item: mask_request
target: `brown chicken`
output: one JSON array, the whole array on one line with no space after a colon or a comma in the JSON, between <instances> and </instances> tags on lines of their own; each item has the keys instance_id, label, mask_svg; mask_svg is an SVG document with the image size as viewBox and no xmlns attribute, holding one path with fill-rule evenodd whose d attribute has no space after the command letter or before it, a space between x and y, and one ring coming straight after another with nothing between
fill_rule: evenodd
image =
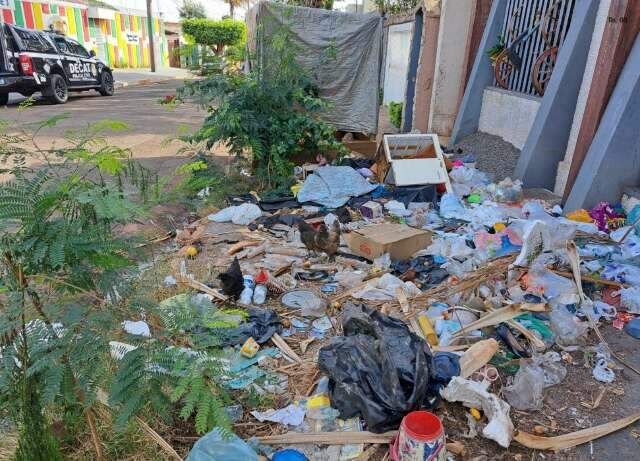
<instances>
[{"instance_id":1,"label":"brown chicken","mask_svg":"<svg viewBox=\"0 0 640 461\"><path fill-rule=\"evenodd\" d=\"M311 225L302 220L299 224L299 228L302 242L309 251L325 252L331 259L337 253L340 243L340 237L341 233L339 220L335 220L330 228L322 222L317 230Z\"/></svg>"}]
</instances>

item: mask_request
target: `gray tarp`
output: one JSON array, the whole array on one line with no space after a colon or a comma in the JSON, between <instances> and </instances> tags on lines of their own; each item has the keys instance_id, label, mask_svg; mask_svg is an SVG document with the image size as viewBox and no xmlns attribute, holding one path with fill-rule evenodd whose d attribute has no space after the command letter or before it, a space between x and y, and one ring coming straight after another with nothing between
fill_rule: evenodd
<instances>
[{"instance_id":1,"label":"gray tarp","mask_svg":"<svg viewBox=\"0 0 640 461\"><path fill-rule=\"evenodd\" d=\"M294 42L300 50L298 59L315 80L321 97L331 104L331 109L322 118L335 125L338 130L357 132L375 133L377 128L379 81L383 27L382 19L378 13L359 14L330 11L322 9L288 6L276 3L261 2L247 13L247 23L249 30L248 43L251 51L269 46L269 39L278 27L288 27L294 36ZM264 43L256 43L257 36L264 37ZM265 34L255 33L259 26Z\"/></svg>"}]
</instances>

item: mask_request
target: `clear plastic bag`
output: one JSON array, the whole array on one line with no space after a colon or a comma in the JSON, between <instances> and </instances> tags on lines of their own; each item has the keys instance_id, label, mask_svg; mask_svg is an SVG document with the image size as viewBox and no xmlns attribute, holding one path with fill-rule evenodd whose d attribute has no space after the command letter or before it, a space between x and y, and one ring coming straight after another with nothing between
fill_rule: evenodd
<instances>
[{"instance_id":1,"label":"clear plastic bag","mask_svg":"<svg viewBox=\"0 0 640 461\"><path fill-rule=\"evenodd\" d=\"M519 370L515 376L513 384L504 388L503 393L508 403L513 407L519 410L533 410L542 408L543 398L543 392L545 380L545 375L542 368L530 362L522 362Z\"/></svg>"},{"instance_id":2,"label":"clear plastic bag","mask_svg":"<svg viewBox=\"0 0 640 461\"><path fill-rule=\"evenodd\" d=\"M552 331L556 334L556 341L562 344L575 344L578 337L582 335L587 331L588 327L587 323L577 322L575 316L570 313L564 306L558 305L554 305L550 314L550 322Z\"/></svg>"}]
</instances>

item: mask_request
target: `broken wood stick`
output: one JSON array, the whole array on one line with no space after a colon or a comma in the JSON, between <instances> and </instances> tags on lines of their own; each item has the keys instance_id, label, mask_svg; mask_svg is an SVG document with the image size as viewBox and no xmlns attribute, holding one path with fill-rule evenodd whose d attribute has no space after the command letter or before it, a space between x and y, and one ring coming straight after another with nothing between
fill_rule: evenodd
<instances>
[{"instance_id":1,"label":"broken wood stick","mask_svg":"<svg viewBox=\"0 0 640 461\"><path fill-rule=\"evenodd\" d=\"M498 342L494 339L486 339L478 342L472 345L463 355L460 359L460 377L467 378L488 363L498 350L499 346Z\"/></svg>"},{"instance_id":2,"label":"broken wood stick","mask_svg":"<svg viewBox=\"0 0 640 461\"><path fill-rule=\"evenodd\" d=\"M538 312L544 312L546 309L546 304L542 303L537 304L527 303L510 305L503 308L492 311L479 319L464 326L451 335L454 337L459 337L469 332L511 320L520 315L525 311Z\"/></svg>"},{"instance_id":3,"label":"broken wood stick","mask_svg":"<svg viewBox=\"0 0 640 461\"><path fill-rule=\"evenodd\" d=\"M519 431L514 435L514 440L528 448L539 450L553 450L555 451L574 447L586 443L614 432L626 427L640 419L640 411L629 416L597 426L559 436L549 437L538 436L528 433Z\"/></svg>"},{"instance_id":4,"label":"broken wood stick","mask_svg":"<svg viewBox=\"0 0 640 461\"><path fill-rule=\"evenodd\" d=\"M292 349L278 333L274 333L271 339L274 344L278 347L283 354L299 364L303 362L302 358L298 356L296 352Z\"/></svg>"},{"instance_id":5,"label":"broken wood stick","mask_svg":"<svg viewBox=\"0 0 640 461\"><path fill-rule=\"evenodd\" d=\"M630 286L627 284L603 279L584 275L581 275L581 279L589 282L619 288L627 288ZM552 269L549 270L554 273L561 276L568 278L573 278L573 274L570 272L561 271Z\"/></svg>"},{"instance_id":6,"label":"broken wood stick","mask_svg":"<svg viewBox=\"0 0 640 461\"><path fill-rule=\"evenodd\" d=\"M306 257L308 254L308 250L304 248L287 247L279 245L270 244L266 246L265 252L267 253L283 255L287 256Z\"/></svg>"},{"instance_id":7,"label":"broken wood stick","mask_svg":"<svg viewBox=\"0 0 640 461\"><path fill-rule=\"evenodd\" d=\"M248 259L258 256L265 253L266 249L266 244L264 243L252 249L251 249L246 253L245 257Z\"/></svg>"},{"instance_id":8,"label":"broken wood stick","mask_svg":"<svg viewBox=\"0 0 640 461\"><path fill-rule=\"evenodd\" d=\"M403 289L403 287L398 286L395 291L395 295L401 307L402 312L406 314L407 313L409 312L410 308L409 302L405 293Z\"/></svg>"},{"instance_id":9,"label":"broken wood stick","mask_svg":"<svg viewBox=\"0 0 640 461\"><path fill-rule=\"evenodd\" d=\"M230 257L231 256L248 247L252 247L260 245L262 242L258 240L243 240L233 245L228 249L227 253Z\"/></svg>"},{"instance_id":10,"label":"broken wood stick","mask_svg":"<svg viewBox=\"0 0 640 461\"><path fill-rule=\"evenodd\" d=\"M142 430L154 441L172 458L178 461L184 461L182 457L177 453L169 443L165 440L143 420L137 416L135 418L137 423L141 426Z\"/></svg>"},{"instance_id":11,"label":"broken wood stick","mask_svg":"<svg viewBox=\"0 0 640 461\"><path fill-rule=\"evenodd\" d=\"M228 297L222 294L202 283L190 277L180 275L176 273L175 277L178 282L185 284L199 291L206 293L219 300L225 302L228 300Z\"/></svg>"},{"instance_id":12,"label":"broken wood stick","mask_svg":"<svg viewBox=\"0 0 640 461\"><path fill-rule=\"evenodd\" d=\"M359 432L349 431L343 432L332 432L302 433L290 432L279 435L257 437L259 442L272 445L294 444L311 443L321 445L345 445L365 443L382 444L389 444L397 434L397 431L393 431L377 434L365 431Z\"/></svg>"}]
</instances>

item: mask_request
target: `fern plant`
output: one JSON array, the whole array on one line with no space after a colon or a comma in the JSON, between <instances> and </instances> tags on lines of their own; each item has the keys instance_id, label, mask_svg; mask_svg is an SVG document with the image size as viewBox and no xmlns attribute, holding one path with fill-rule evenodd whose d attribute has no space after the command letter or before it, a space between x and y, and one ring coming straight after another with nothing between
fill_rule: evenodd
<instances>
[{"instance_id":1,"label":"fern plant","mask_svg":"<svg viewBox=\"0 0 640 461\"><path fill-rule=\"evenodd\" d=\"M8 122L0 123L0 160L5 167L0 172L12 175L13 179L0 185L0 275L5 290L0 299L0 352L4 365L0 370L0 407L13 416L20 433L17 458L27 460L62 459L57 444L50 431L45 411L54 408L77 408L84 417L99 461L103 456L93 410L98 389L108 381L109 334L121 321L115 313L105 308L105 298L121 271L133 262L133 243L115 238L112 232L114 224L127 222L144 211L127 196L130 186L138 185L139 197L144 199L151 175L132 162L128 151L108 145L100 135L105 130L121 130L127 128L119 122L104 121L67 135L68 147L49 150L38 148L37 135L42 128L55 126L64 117L58 116L35 125L32 133Z\"/></svg>"}]
</instances>

